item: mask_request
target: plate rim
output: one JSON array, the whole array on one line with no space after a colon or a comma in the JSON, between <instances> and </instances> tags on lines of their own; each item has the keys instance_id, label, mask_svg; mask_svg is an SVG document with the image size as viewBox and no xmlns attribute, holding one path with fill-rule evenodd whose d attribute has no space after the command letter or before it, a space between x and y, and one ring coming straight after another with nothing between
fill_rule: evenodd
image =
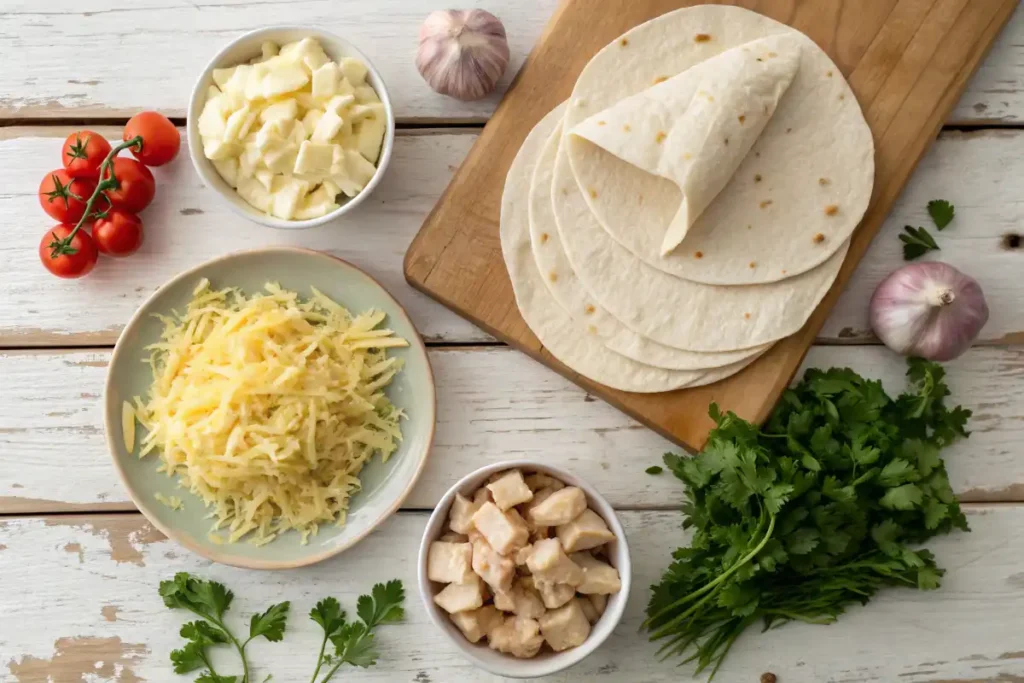
<instances>
[{"instance_id":1,"label":"plate rim","mask_svg":"<svg viewBox=\"0 0 1024 683\"><path fill-rule=\"evenodd\" d=\"M419 480L433 450L437 420L436 381L425 343L404 306L375 278L364 270L344 259L328 252L296 246L270 246L235 251L212 258L180 272L158 288L137 308L123 328L111 353L102 398L103 404L105 441L119 479L136 508L151 525L171 540L202 557L224 565L248 569L270 570L291 569L313 565L340 554L359 543L399 510ZM411 479L405 488L387 508L367 525L366 529L347 541L322 552L294 560L273 560L239 557L222 553L193 542L188 536L161 522L149 509L131 485L117 452L117 444L114 439L114 424L119 425L121 418L112 414L109 399L113 382L113 371L119 357L123 352L122 342L126 332L139 322L147 308L168 289L204 269L224 261L239 257L272 253L296 253L329 260L342 267L351 269L370 280L392 303L413 332L409 349L414 349L421 355L427 370L430 426L427 442Z\"/></svg>"}]
</instances>

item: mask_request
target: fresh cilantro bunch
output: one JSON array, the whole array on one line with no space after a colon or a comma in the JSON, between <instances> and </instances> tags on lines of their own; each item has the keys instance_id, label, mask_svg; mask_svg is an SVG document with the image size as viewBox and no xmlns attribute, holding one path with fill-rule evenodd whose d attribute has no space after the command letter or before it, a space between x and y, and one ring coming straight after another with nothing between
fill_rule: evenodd
<instances>
[{"instance_id":1,"label":"fresh cilantro bunch","mask_svg":"<svg viewBox=\"0 0 1024 683\"><path fill-rule=\"evenodd\" d=\"M375 584L370 595L361 595L357 602L358 621L348 622L345 612L334 597L322 599L310 612L308 616L324 630L316 667L310 683L317 683L317 677L324 666L330 667L320 683L328 682L343 664L365 668L375 665L379 654L375 644L373 631L378 625L399 622L404 618L404 589L400 580L393 580L385 584ZM328 640L334 647L334 654L325 654Z\"/></svg>"},{"instance_id":2,"label":"fresh cilantro bunch","mask_svg":"<svg viewBox=\"0 0 1024 683\"><path fill-rule=\"evenodd\" d=\"M686 485L685 527L694 529L691 545L674 551L673 561L658 584L652 587L645 625L652 640L665 640L660 652L665 657L681 655L700 671L710 666L714 676L736 638L758 620L768 629L792 620L818 624L831 623L852 603L865 603L883 586L908 586L926 590L937 588L943 573L928 550L911 548L938 534L969 527L950 486L939 449L963 436L970 411L944 405L949 391L940 365L919 359L909 359L908 391L893 401L878 381L867 380L849 369L809 370L799 385L787 391L763 429L711 405L711 415L717 424L702 452L690 459L666 453L665 464Z\"/></svg>"},{"instance_id":3,"label":"fresh cilantro bunch","mask_svg":"<svg viewBox=\"0 0 1024 683\"><path fill-rule=\"evenodd\" d=\"M161 582L159 592L167 607L189 610L201 619L181 626L180 635L188 641L182 648L172 651L170 657L175 673L182 674L204 669L194 683L250 683L251 679L245 649L252 640L261 636L272 642L282 641L285 632L289 602L274 604L265 611L251 617L248 639L242 641L235 637L226 624L224 616L233 601L234 594L222 584L197 578L183 572L175 575L173 579ZM370 595L362 595L357 602L358 621L348 622L337 600L331 597L321 600L309 614L324 630L324 638L321 645L316 669L311 680L315 683L323 666L331 667L319 683L326 683L343 664L364 667L375 666L379 653L375 644L373 631L378 625L397 622L403 618L404 589L400 580L394 580L384 584L375 584ZM233 645L242 661L243 675L218 675L211 662L208 650L216 645ZM334 646L334 654L325 654L328 639Z\"/></svg>"},{"instance_id":4,"label":"fresh cilantro bunch","mask_svg":"<svg viewBox=\"0 0 1024 683\"><path fill-rule=\"evenodd\" d=\"M234 597L233 593L222 584L197 578L181 571L172 580L160 582L159 591L167 607L185 609L199 616L203 620L186 623L180 628L180 635L188 641L183 648L171 652L170 656L175 672L182 675L204 667L203 673L196 679L196 683L249 683L249 669L245 651L246 646L254 639L261 636L272 642L282 641L285 629L289 602L274 604L262 614L255 614L251 617L249 636L244 642L235 637L224 622L224 617ZM230 675L226 676L217 674L210 660L208 652L210 647L229 643L234 646L242 662L243 672L242 677Z\"/></svg>"}]
</instances>

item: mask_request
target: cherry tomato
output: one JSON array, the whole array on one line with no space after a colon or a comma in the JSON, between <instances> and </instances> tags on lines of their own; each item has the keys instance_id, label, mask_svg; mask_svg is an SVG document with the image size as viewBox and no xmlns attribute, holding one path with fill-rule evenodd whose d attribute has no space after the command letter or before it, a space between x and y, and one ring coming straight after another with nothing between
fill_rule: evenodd
<instances>
[{"instance_id":1,"label":"cherry tomato","mask_svg":"<svg viewBox=\"0 0 1024 683\"><path fill-rule=\"evenodd\" d=\"M139 249L143 241L143 224L140 218L132 213L118 209L110 209L105 216L97 219L93 225L92 234L93 239L99 251L104 254L117 257L130 255Z\"/></svg>"},{"instance_id":2,"label":"cherry tomato","mask_svg":"<svg viewBox=\"0 0 1024 683\"><path fill-rule=\"evenodd\" d=\"M148 166L162 166L175 158L180 148L180 133L171 121L163 115L152 111L144 111L131 118L125 126L123 138L126 142L138 136L142 138L142 145L140 149L133 147L129 148L137 159Z\"/></svg>"},{"instance_id":3,"label":"cherry tomato","mask_svg":"<svg viewBox=\"0 0 1024 683\"><path fill-rule=\"evenodd\" d=\"M118 186L107 191L107 196L113 206L134 213L140 212L150 204L155 195L155 180L149 169L137 160L126 157L114 157L112 164L112 171Z\"/></svg>"},{"instance_id":4,"label":"cherry tomato","mask_svg":"<svg viewBox=\"0 0 1024 683\"><path fill-rule=\"evenodd\" d=\"M80 229L66 246L62 246L63 241L73 230L73 225L61 224L52 228L43 235L39 245L39 256L45 268L54 275L63 278L78 278L90 273L99 258L96 245L91 237L84 229Z\"/></svg>"},{"instance_id":5,"label":"cherry tomato","mask_svg":"<svg viewBox=\"0 0 1024 683\"><path fill-rule=\"evenodd\" d=\"M62 146L62 163L70 176L78 178L86 178L94 180L98 179L100 166L111 150L111 146L108 141L99 134L92 131L84 130L70 134Z\"/></svg>"},{"instance_id":6,"label":"cherry tomato","mask_svg":"<svg viewBox=\"0 0 1024 683\"><path fill-rule=\"evenodd\" d=\"M75 224L80 220L84 213L86 204L94 192L96 185L92 180L81 178L72 178L64 168L49 172L43 179L39 187L38 196L41 206L48 215L61 222Z\"/></svg>"}]
</instances>

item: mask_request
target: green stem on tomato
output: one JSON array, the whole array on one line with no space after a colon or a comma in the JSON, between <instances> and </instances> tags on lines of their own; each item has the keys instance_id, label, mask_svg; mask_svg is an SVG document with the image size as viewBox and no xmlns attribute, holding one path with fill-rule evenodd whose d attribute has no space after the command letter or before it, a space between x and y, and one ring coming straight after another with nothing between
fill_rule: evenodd
<instances>
[{"instance_id":1,"label":"green stem on tomato","mask_svg":"<svg viewBox=\"0 0 1024 683\"><path fill-rule=\"evenodd\" d=\"M82 216L68 236L59 242L51 253L51 258L56 258L64 253L70 247L72 240L80 229L92 215L92 209L97 198L103 195L105 191L116 188L118 184L111 169L113 160L120 151L134 147L141 148L143 141L142 136L137 136L123 142L112 149L101 164L99 170L99 181L93 193L87 202ZM109 173L109 178L104 177Z\"/></svg>"}]
</instances>

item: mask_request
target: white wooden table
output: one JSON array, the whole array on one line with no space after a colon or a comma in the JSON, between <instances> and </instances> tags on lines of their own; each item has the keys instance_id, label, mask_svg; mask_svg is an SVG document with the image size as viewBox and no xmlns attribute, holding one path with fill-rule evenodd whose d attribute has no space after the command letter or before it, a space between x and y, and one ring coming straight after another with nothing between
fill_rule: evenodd
<instances>
[{"instance_id":1,"label":"white wooden table","mask_svg":"<svg viewBox=\"0 0 1024 683\"><path fill-rule=\"evenodd\" d=\"M517 456L546 458L588 478L620 509L633 552L636 577L626 618L606 648L554 680L638 683L688 680L688 670L655 660L653 647L637 633L650 585L667 565L670 551L682 542L679 482L643 473L671 444L409 288L400 273L403 252L499 98L466 104L434 95L422 82L412 65L418 24L439 0L132 0L3 0L0 27L0 338L0 680L13 682L178 681L167 660L184 617L161 606L157 583L184 569L227 582L237 593L235 618L280 599L292 599L294 612L286 643L254 647L257 670L285 682L309 680L318 639L304 613L323 595L334 594L348 606L375 581L398 576L409 589L407 621L380 634L384 655L376 669L346 672L344 680L432 683L497 681L468 665L428 622L415 591L415 551L428 511L454 479L484 463ZM433 456L407 507L357 548L315 567L287 572L253 572L212 565L161 537L134 511L111 466L102 431L100 397L111 347L126 319L149 294L174 274L213 256L241 248L283 243L328 250L350 259L376 276L405 304L429 343L438 383L439 422ZM828 627L794 625L739 641L718 679L730 683L755 682L763 671L774 671L782 683L863 682L1024 682L1024 250L1008 237L1024 230L1024 9L1012 19L914 178L807 358L807 366L847 365L900 390L904 362L873 340L866 323L866 300L879 279L902 262L896 235L905 223L924 224L926 200L943 197L957 204L957 227L944 233L940 257L981 280L993 313L979 345L948 366L955 399L975 411L972 437L945 455L974 531L934 541L939 560L949 571L938 594L894 589ZM57 163L59 139L82 124L116 136L125 118L146 107L182 117L193 79L209 56L234 35L268 24L309 22L351 38L384 72L402 125L390 173L376 194L349 221L299 233L274 232L237 218L195 176L185 156L158 172L158 197L146 214L147 241L140 254L119 262L106 262L84 281L57 281L40 267L35 248L48 222L34 199L38 180ZM504 88L541 31L557 0L471 1L503 17L514 57Z\"/></svg>"}]
</instances>

